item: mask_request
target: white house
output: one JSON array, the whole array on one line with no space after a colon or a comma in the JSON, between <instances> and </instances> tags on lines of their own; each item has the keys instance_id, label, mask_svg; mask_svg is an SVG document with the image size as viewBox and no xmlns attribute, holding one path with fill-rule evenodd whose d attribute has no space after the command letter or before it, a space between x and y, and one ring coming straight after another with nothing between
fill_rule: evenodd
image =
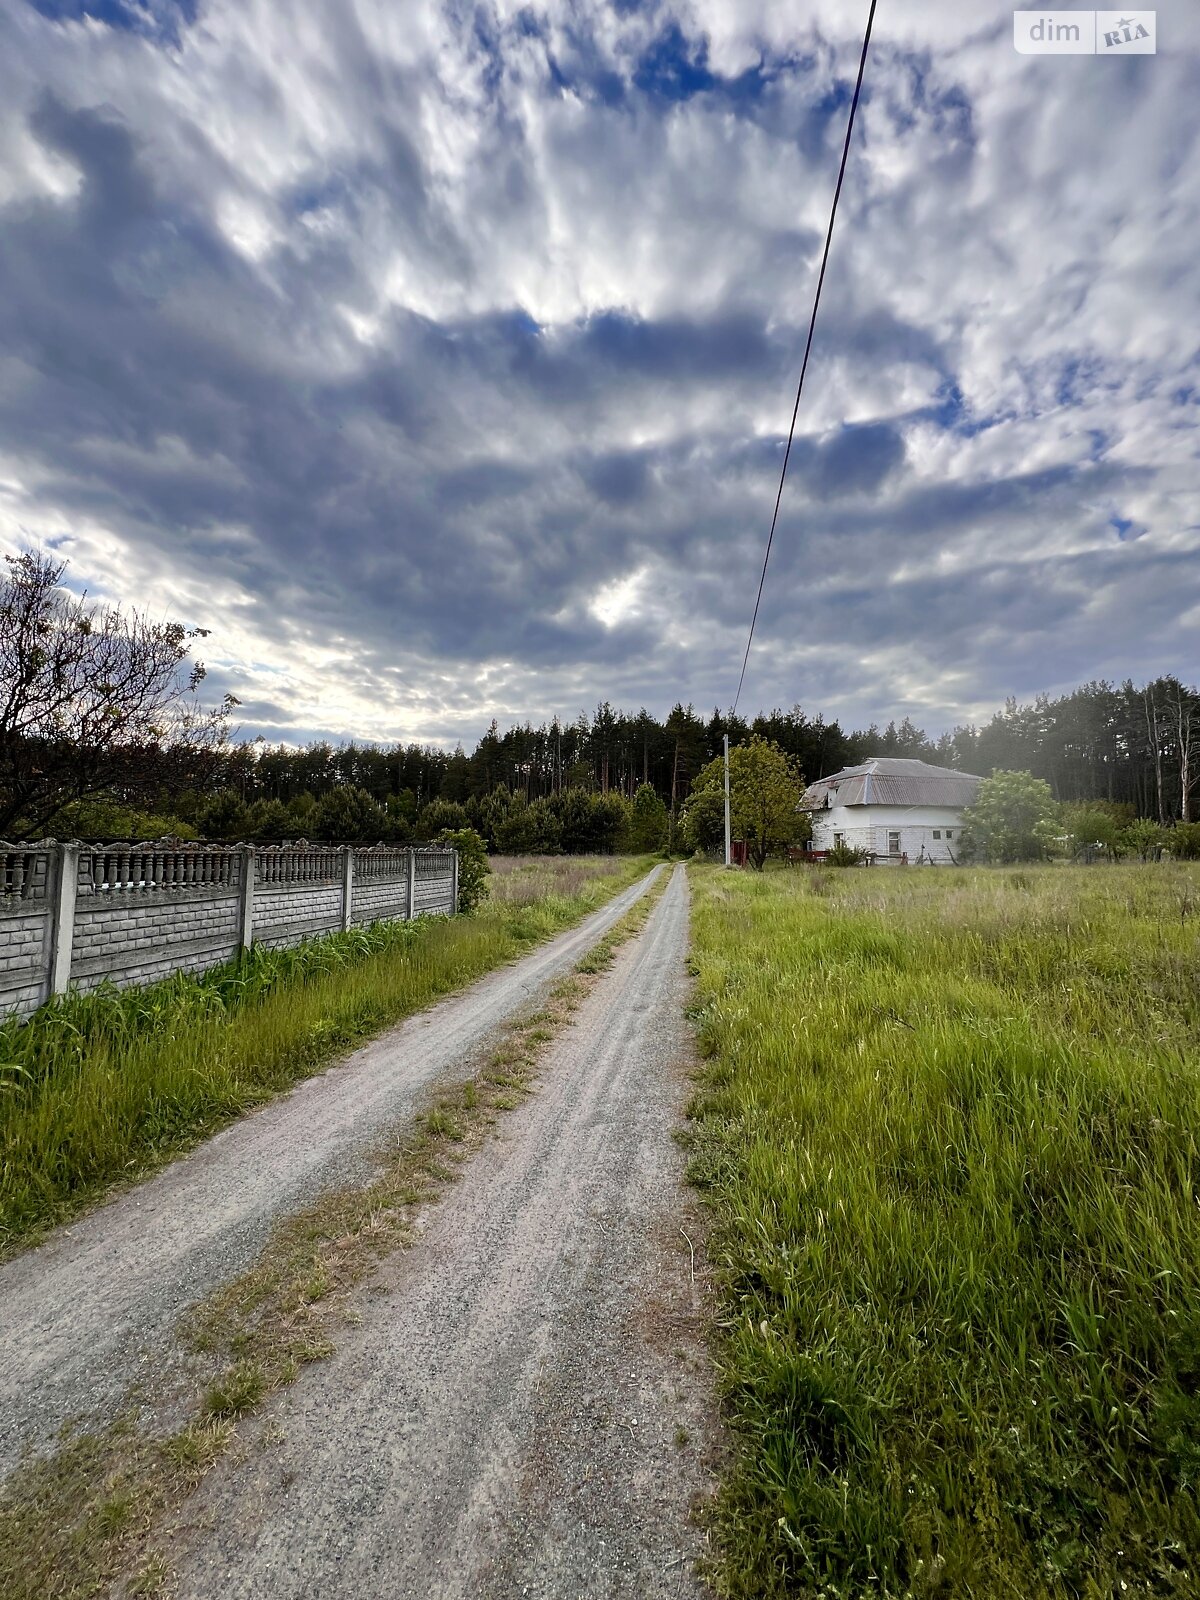
<instances>
[{"instance_id":1,"label":"white house","mask_svg":"<svg viewBox=\"0 0 1200 1600\"><path fill-rule=\"evenodd\" d=\"M878 757L815 782L806 791L800 805L813 816L812 851L828 851L839 843L868 852L881 861L952 864L957 860L963 809L974 801L981 778L939 767L915 759Z\"/></svg>"}]
</instances>

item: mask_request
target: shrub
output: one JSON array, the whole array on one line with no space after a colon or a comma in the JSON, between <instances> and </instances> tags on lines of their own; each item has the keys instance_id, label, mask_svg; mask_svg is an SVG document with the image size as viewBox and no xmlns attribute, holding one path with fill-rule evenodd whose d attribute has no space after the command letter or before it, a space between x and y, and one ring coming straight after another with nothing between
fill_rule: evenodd
<instances>
[{"instance_id":1,"label":"shrub","mask_svg":"<svg viewBox=\"0 0 1200 1600\"><path fill-rule=\"evenodd\" d=\"M848 868L860 866L868 860L869 855L868 851L850 846L843 842L834 845L825 855L825 860L828 865L839 868Z\"/></svg>"},{"instance_id":2,"label":"shrub","mask_svg":"<svg viewBox=\"0 0 1200 1600\"><path fill-rule=\"evenodd\" d=\"M1120 844L1137 855L1143 861L1159 859L1167 842L1166 830L1150 819L1141 818L1131 823L1120 835Z\"/></svg>"},{"instance_id":3,"label":"shrub","mask_svg":"<svg viewBox=\"0 0 1200 1600\"><path fill-rule=\"evenodd\" d=\"M459 858L458 894L458 911L463 914L473 911L488 895L487 879L491 869L484 840L474 829L467 828L455 830L443 830L436 841L457 850Z\"/></svg>"},{"instance_id":4,"label":"shrub","mask_svg":"<svg viewBox=\"0 0 1200 1600\"><path fill-rule=\"evenodd\" d=\"M1059 828L1058 811L1049 784L1027 772L997 771L981 782L974 804L964 810L963 853L965 857L1002 863L1045 858Z\"/></svg>"}]
</instances>

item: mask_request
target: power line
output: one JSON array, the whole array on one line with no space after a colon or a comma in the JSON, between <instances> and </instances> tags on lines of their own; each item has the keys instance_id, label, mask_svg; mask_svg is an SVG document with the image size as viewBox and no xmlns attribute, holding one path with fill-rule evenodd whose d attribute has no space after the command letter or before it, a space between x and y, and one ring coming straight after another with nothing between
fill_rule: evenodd
<instances>
[{"instance_id":1,"label":"power line","mask_svg":"<svg viewBox=\"0 0 1200 1600\"><path fill-rule=\"evenodd\" d=\"M809 358L812 346L820 299L828 261L836 214L846 168L852 133L863 81L877 0L871 0L837 179L810 321L795 403L768 540L746 647L731 715L735 714L743 686L772 547Z\"/></svg>"}]
</instances>

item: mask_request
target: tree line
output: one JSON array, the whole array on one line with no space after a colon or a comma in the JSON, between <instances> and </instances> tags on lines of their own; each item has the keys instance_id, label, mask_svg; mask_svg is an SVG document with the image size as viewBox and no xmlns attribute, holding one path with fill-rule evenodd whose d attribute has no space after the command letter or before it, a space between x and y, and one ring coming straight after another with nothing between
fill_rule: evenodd
<instances>
[{"instance_id":1,"label":"tree line","mask_svg":"<svg viewBox=\"0 0 1200 1600\"><path fill-rule=\"evenodd\" d=\"M428 838L446 828L473 827L496 849L616 849L634 837L680 844L685 806L700 775L720 755L725 734L736 749L760 740L780 750L792 772L810 782L875 755L911 757L984 776L997 769L1027 772L1046 783L1054 801L1074 805L1099 803L1160 825L1194 821L1200 784L1200 691L1170 674L1143 685L1091 682L1063 696L1008 703L989 720L932 738L909 718L853 731L799 705L744 719L678 702L665 717L601 702L590 715L500 729L494 719L471 751L418 744L311 743L301 748L238 739L233 697L212 708L202 705L203 667L190 659L197 631L96 605L63 588L63 564L31 553L9 560L0 584L0 837L74 833L81 837L153 837L169 832L216 839L337 838L351 840Z\"/></svg>"},{"instance_id":2,"label":"tree line","mask_svg":"<svg viewBox=\"0 0 1200 1600\"><path fill-rule=\"evenodd\" d=\"M502 731L494 720L472 752L417 745L312 744L304 748L231 745L219 785L228 815L200 819L232 826L234 798L248 815L282 826L284 816L342 790L353 790L419 830L432 805L453 805L476 826L483 812L503 804L493 796L511 795L513 812L577 792L632 801L642 787L659 796L674 827L700 773L721 754L724 734L735 748L760 738L778 747L808 782L876 756L910 757L985 777L995 770L1026 771L1046 782L1055 801L1068 804L1108 803L1160 824L1195 821L1200 783L1200 692L1172 675L1142 685L1093 682L1060 697L1042 696L1024 705L1011 700L987 722L931 738L910 719L848 732L834 719L793 706L742 719L715 709L706 718L681 701L661 720L643 707L632 713L606 703L568 723L519 724Z\"/></svg>"}]
</instances>

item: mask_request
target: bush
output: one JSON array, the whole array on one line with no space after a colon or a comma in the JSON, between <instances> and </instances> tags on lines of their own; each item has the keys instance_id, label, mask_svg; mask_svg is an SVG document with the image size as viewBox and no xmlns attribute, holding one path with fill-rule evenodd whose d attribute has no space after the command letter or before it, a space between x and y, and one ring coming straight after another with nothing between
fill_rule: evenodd
<instances>
[{"instance_id":1,"label":"bush","mask_svg":"<svg viewBox=\"0 0 1200 1600\"><path fill-rule=\"evenodd\" d=\"M484 839L471 828L453 830L442 830L436 842L457 850L459 856L458 897L458 911L463 914L473 911L488 895L487 879L491 871Z\"/></svg>"},{"instance_id":2,"label":"bush","mask_svg":"<svg viewBox=\"0 0 1200 1600\"><path fill-rule=\"evenodd\" d=\"M863 865L868 860L870 852L847 845L843 842L834 845L826 854L824 859L828 865L839 868L849 868Z\"/></svg>"},{"instance_id":3,"label":"bush","mask_svg":"<svg viewBox=\"0 0 1200 1600\"><path fill-rule=\"evenodd\" d=\"M51 822L49 832L56 837L66 839L73 838L142 841L150 841L170 837L193 841L197 836L195 829L174 815L140 811L104 799L76 802L64 807Z\"/></svg>"},{"instance_id":4,"label":"bush","mask_svg":"<svg viewBox=\"0 0 1200 1600\"><path fill-rule=\"evenodd\" d=\"M1167 844L1172 856L1178 859L1193 860L1200 859L1200 822L1185 823L1179 822L1167 834Z\"/></svg>"},{"instance_id":5,"label":"bush","mask_svg":"<svg viewBox=\"0 0 1200 1600\"><path fill-rule=\"evenodd\" d=\"M998 771L980 783L975 802L963 812L962 852L965 858L1004 863L1045 858L1060 827L1059 814L1049 784L1027 772Z\"/></svg>"},{"instance_id":6,"label":"bush","mask_svg":"<svg viewBox=\"0 0 1200 1600\"><path fill-rule=\"evenodd\" d=\"M1133 852L1143 861L1159 859L1167 842L1167 833L1160 825L1149 819L1141 818L1131 823L1122 833L1120 839L1121 846Z\"/></svg>"},{"instance_id":7,"label":"bush","mask_svg":"<svg viewBox=\"0 0 1200 1600\"><path fill-rule=\"evenodd\" d=\"M1119 859L1126 849L1125 832L1132 819L1116 816L1112 807L1096 803L1086 803L1064 807L1063 818L1069 853L1073 855L1087 854L1099 847L1113 860Z\"/></svg>"}]
</instances>

